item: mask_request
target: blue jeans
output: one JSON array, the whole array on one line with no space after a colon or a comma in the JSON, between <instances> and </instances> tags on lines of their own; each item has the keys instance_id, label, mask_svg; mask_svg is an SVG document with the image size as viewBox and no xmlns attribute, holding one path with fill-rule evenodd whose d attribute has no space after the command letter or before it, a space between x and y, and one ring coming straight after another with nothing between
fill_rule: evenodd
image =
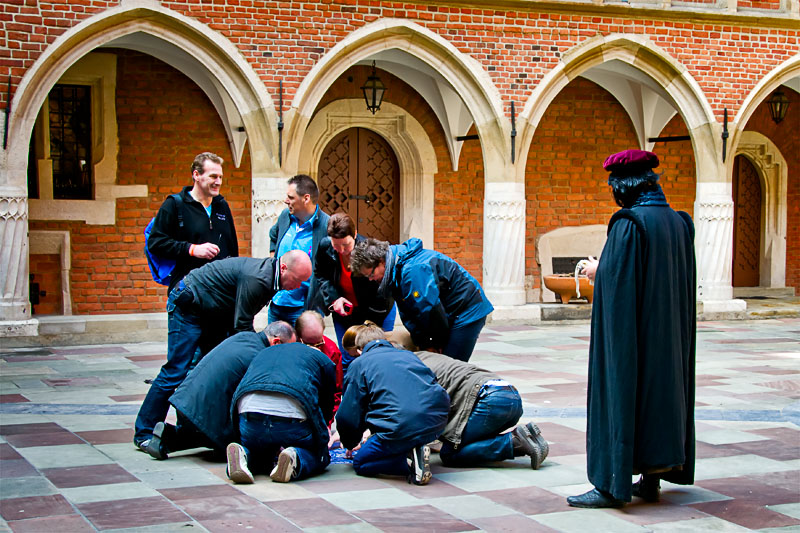
<instances>
[{"instance_id":1,"label":"blue jeans","mask_svg":"<svg viewBox=\"0 0 800 533\"><path fill-rule=\"evenodd\" d=\"M155 424L165 420L169 407L168 399L185 378L188 373L200 341L203 330L199 317L190 312L184 311L176 302L187 298L191 301L191 292L181 283L170 292L167 303L168 321L168 344L167 361L161 368L158 375L153 381L138 413L135 425L134 443L150 439Z\"/></svg>"},{"instance_id":2,"label":"blue jeans","mask_svg":"<svg viewBox=\"0 0 800 533\"><path fill-rule=\"evenodd\" d=\"M438 430L413 441L404 441L385 439L381 433L372 435L353 456L353 466L356 474L364 476L391 475L407 476L410 472L407 457L408 453L412 448L433 442L442 432Z\"/></svg>"},{"instance_id":3,"label":"blue jeans","mask_svg":"<svg viewBox=\"0 0 800 533\"><path fill-rule=\"evenodd\" d=\"M519 393L511 387L487 385L483 387L469 417L462 434L462 439L457 450L452 444L444 442L440 452L440 457L444 466L471 466L487 462L500 461L514 457L511 433L499 434L503 431L515 425L523 412L522 403Z\"/></svg>"},{"instance_id":4,"label":"blue jeans","mask_svg":"<svg viewBox=\"0 0 800 533\"><path fill-rule=\"evenodd\" d=\"M319 447L314 438L313 423L308 420L293 419L257 413L239 413L239 427L241 438L241 444L245 449L247 454L248 468L254 473L260 472L268 474L273 467L275 458L281 448L293 447L297 454L297 474L293 479L302 479L321 473L330 463L330 456L326 446Z\"/></svg>"},{"instance_id":5,"label":"blue jeans","mask_svg":"<svg viewBox=\"0 0 800 533\"><path fill-rule=\"evenodd\" d=\"M342 347L342 338L347 329L354 324L348 317L342 317L336 313L331 314L339 349L342 355L342 361L343 375L346 375L349 364L355 359ZM389 332L393 331L397 312L397 307L394 305L383 321L381 327L385 332Z\"/></svg>"},{"instance_id":6,"label":"blue jeans","mask_svg":"<svg viewBox=\"0 0 800 533\"><path fill-rule=\"evenodd\" d=\"M283 306L272 303L269 304L268 311L268 323L271 323L280 320L287 322L293 327L295 327L295 323L297 319L304 310L304 307L293 307Z\"/></svg>"},{"instance_id":7,"label":"blue jeans","mask_svg":"<svg viewBox=\"0 0 800 533\"><path fill-rule=\"evenodd\" d=\"M449 338L445 347L443 348L442 353L460 361L468 362L471 356L480 333L485 324L486 316L480 319L461 326L455 327L451 329Z\"/></svg>"}]
</instances>

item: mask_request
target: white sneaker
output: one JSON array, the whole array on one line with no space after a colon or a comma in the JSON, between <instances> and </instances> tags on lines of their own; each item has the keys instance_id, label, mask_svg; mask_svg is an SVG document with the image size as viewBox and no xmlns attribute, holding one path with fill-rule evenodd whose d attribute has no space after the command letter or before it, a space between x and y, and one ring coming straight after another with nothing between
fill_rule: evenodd
<instances>
[{"instance_id":1,"label":"white sneaker","mask_svg":"<svg viewBox=\"0 0 800 533\"><path fill-rule=\"evenodd\" d=\"M245 449L239 444L235 443L231 443L226 447L227 467L227 475L234 483L249 484L254 483L254 478L247 465L247 458Z\"/></svg>"},{"instance_id":2,"label":"white sneaker","mask_svg":"<svg viewBox=\"0 0 800 533\"><path fill-rule=\"evenodd\" d=\"M407 481L416 485L425 485L431 480L432 476L429 465L430 453L430 449L428 445L412 448L408 455L408 462L410 470Z\"/></svg>"},{"instance_id":3,"label":"white sneaker","mask_svg":"<svg viewBox=\"0 0 800 533\"><path fill-rule=\"evenodd\" d=\"M297 462L297 454L295 449L291 447L282 450L279 455L277 464L270 473L270 478L275 482L279 482L284 483L289 482L292 478L296 476Z\"/></svg>"}]
</instances>

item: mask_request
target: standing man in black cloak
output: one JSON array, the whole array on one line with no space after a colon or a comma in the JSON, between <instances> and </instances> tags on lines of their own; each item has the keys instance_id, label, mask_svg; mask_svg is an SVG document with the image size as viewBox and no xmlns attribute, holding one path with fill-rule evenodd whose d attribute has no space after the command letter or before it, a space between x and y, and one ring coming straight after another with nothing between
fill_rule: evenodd
<instances>
[{"instance_id":1,"label":"standing man in black cloak","mask_svg":"<svg viewBox=\"0 0 800 533\"><path fill-rule=\"evenodd\" d=\"M608 229L608 238L599 261L591 263L585 270L591 279L596 273L591 326L587 424L587 460L588 478L595 488L584 494L566 498L570 506L585 508L620 507L634 495L652 503L659 500L660 479L679 484L692 484L694 480L695 456L694 409L695 391L695 284L694 227L689 214L670 209L653 170L660 163L655 153L639 150L627 150L608 157L604 163L616 203L623 208L612 216ZM632 485L631 475L641 474L640 480Z\"/></svg>"}]
</instances>

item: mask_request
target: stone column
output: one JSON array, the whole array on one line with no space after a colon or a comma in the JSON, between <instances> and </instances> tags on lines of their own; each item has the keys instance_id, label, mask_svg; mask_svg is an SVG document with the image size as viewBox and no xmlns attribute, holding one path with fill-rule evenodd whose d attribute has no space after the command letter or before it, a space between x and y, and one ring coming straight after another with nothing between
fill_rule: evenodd
<instances>
[{"instance_id":1,"label":"stone column","mask_svg":"<svg viewBox=\"0 0 800 533\"><path fill-rule=\"evenodd\" d=\"M732 188L730 183L713 182L697 183L697 192L694 210L694 218L696 231L695 244L697 259L697 276L698 288L697 297L703 304L703 313L737 312L746 310L746 303L742 300L734 300L732 286L733 211Z\"/></svg>"},{"instance_id":2,"label":"stone column","mask_svg":"<svg viewBox=\"0 0 800 533\"><path fill-rule=\"evenodd\" d=\"M484 212L483 279L482 284L487 296L494 306L517 306L526 304L524 284L525 250L525 200L524 183L510 182L486 182L485 187Z\"/></svg>"},{"instance_id":3,"label":"stone column","mask_svg":"<svg viewBox=\"0 0 800 533\"><path fill-rule=\"evenodd\" d=\"M29 282L28 203L26 191L16 187L2 186L0 190L0 291L0 336L29 336L38 334L38 321L31 318L31 309L28 292Z\"/></svg>"},{"instance_id":4,"label":"stone column","mask_svg":"<svg viewBox=\"0 0 800 533\"><path fill-rule=\"evenodd\" d=\"M287 177L254 177L252 181L252 209L251 244L253 257L269 257L269 230L277 221L278 216L286 206L283 201L286 195Z\"/></svg>"}]
</instances>

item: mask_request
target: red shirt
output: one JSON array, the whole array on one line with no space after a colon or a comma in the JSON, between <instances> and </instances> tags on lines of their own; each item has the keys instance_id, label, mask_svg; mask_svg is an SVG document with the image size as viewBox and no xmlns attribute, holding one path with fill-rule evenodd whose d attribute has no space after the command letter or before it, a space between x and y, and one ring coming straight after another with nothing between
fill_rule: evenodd
<instances>
[{"instance_id":1,"label":"red shirt","mask_svg":"<svg viewBox=\"0 0 800 533\"><path fill-rule=\"evenodd\" d=\"M340 261L341 267L341 276L339 282L340 288L344 297L352 303L355 308L358 304L354 291L351 276L352 272L346 268L345 263Z\"/></svg>"},{"instance_id":2,"label":"red shirt","mask_svg":"<svg viewBox=\"0 0 800 533\"><path fill-rule=\"evenodd\" d=\"M339 349L337 343L326 336L323 336L324 341L324 345L321 350L336 366L336 388L334 396L334 404L333 413L335 416L342 398L343 376L343 371L341 354ZM333 419L328 422L329 427L333 420Z\"/></svg>"}]
</instances>

